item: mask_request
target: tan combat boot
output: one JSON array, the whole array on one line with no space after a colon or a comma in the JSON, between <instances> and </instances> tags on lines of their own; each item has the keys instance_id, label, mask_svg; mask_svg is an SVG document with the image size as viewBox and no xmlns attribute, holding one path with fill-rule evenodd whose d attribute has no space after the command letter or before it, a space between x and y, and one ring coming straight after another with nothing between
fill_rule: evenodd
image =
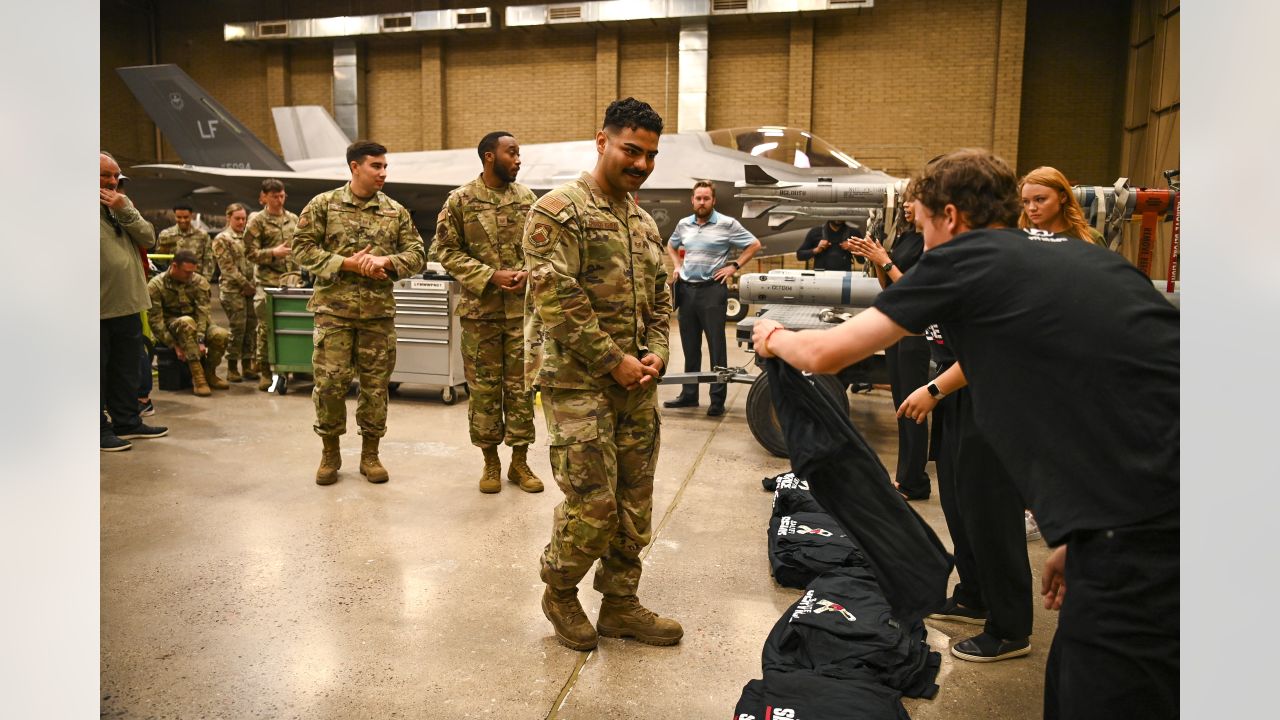
<instances>
[{"instance_id":1,"label":"tan combat boot","mask_svg":"<svg viewBox=\"0 0 1280 720\"><path fill-rule=\"evenodd\" d=\"M269 364L260 361L259 366L260 377L257 387L258 391L268 391L270 388L272 380L272 376Z\"/></svg>"},{"instance_id":2,"label":"tan combat boot","mask_svg":"<svg viewBox=\"0 0 1280 720\"><path fill-rule=\"evenodd\" d=\"M501 465L496 446L486 446L481 448L484 456L484 466L479 483L479 491L487 494L498 493L502 490L501 477Z\"/></svg>"},{"instance_id":3,"label":"tan combat boot","mask_svg":"<svg viewBox=\"0 0 1280 720\"><path fill-rule=\"evenodd\" d=\"M210 360L209 358L205 358L202 362L205 370L206 381L212 389L225 390L230 388L229 383L225 380L217 375L218 365Z\"/></svg>"},{"instance_id":4,"label":"tan combat boot","mask_svg":"<svg viewBox=\"0 0 1280 720\"><path fill-rule=\"evenodd\" d=\"M563 645L575 650L586 651L596 647L598 640L596 629L589 622L577 597L577 587L561 590L547 586L542 599L542 607L544 614L552 624L558 641Z\"/></svg>"},{"instance_id":5,"label":"tan combat boot","mask_svg":"<svg viewBox=\"0 0 1280 720\"><path fill-rule=\"evenodd\" d=\"M241 382L243 377L237 368L237 359L229 358L227 362L228 367L226 380L230 382Z\"/></svg>"},{"instance_id":6,"label":"tan combat boot","mask_svg":"<svg viewBox=\"0 0 1280 720\"><path fill-rule=\"evenodd\" d=\"M189 359L187 363L191 375L193 387L193 392L196 396L200 396L204 397L212 395L212 391L206 380L203 366L201 360L193 360Z\"/></svg>"},{"instance_id":7,"label":"tan combat boot","mask_svg":"<svg viewBox=\"0 0 1280 720\"><path fill-rule=\"evenodd\" d=\"M642 606L635 595L625 596L615 596L605 595L602 604L596 628L601 636L620 638L631 637L642 643L661 646L675 645L683 637L683 629L676 620L661 617Z\"/></svg>"},{"instance_id":8,"label":"tan combat boot","mask_svg":"<svg viewBox=\"0 0 1280 720\"><path fill-rule=\"evenodd\" d=\"M253 371L253 362L248 358L242 358L240 364L242 377L246 380L255 380L259 379L259 375Z\"/></svg>"},{"instance_id":9,"label":"tan combat boot","mask_svg":"<svg viewBox=\"0 0 1280 720\"><path fill-rule=\"evenodd\" d=\"M321 462L316 474L316 484L321 485L329 485L335 483L338 478L338 471L341 466L340 445L339 436L322 436L323 448Z\"/></svg>"},{"instance_id":10,"label":"tan combat boot","mask_svg":"<svg viewBox=\"0 0 1280 720\"><path fill-rule=\"evenodd\" d=\"M380 462L378 454L380 438L363 436L362 454L359 469L361 474L365 476L370 483L386 483L389 479L389 474Z\"/></svg>"},{"instance_id":11,"label":"tan combat boot","mask_svg":"<svg viewBox=\"0 0 1280 720\"><path fill-rule=\"evenodd\" d=\"M545 489L542 482L527 465L527 446L513 446L511 465L508 470L507 478L526 492L533 493L541 492Z\"/></svg>"}]
</instances>

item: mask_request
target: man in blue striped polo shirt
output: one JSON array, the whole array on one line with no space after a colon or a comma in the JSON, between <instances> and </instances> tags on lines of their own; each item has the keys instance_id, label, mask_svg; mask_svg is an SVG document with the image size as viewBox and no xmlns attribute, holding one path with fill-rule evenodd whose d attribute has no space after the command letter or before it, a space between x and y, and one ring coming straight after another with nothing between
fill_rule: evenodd
<instances>
[{"instance_id":1,"label":"man in blue striped polo shirt","mask_svg":"<svg viewBox=\"0 0 1280 720\"><path fill-rule=\"evenodd\" d=\"M710 181L699 181L693 186L692 203L694 214L678 222L669 240L668 251L676 267L672 277L675 288L681 342L685 358L684 372L697 372L701 365L702 335L706 334L711 368L727 365L727 350L724 327L726 319L728 293L727 282L760 248L760 242L735 219L715 212L715 186ZM676 399L664 402L666 408L693 407L699 405L697 384L686 384ZM709 417L723 415L727 387L725 383L713 383L710 390ZM730 261L729 256L735 249L742 253Z\"/></svg>"}]
</instances>

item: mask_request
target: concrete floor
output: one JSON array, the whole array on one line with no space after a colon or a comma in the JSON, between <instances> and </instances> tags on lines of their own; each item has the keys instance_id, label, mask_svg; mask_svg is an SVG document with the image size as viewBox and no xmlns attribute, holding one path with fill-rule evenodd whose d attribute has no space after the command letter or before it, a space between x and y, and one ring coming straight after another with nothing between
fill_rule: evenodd
<instances>
[{"instance_id":1,"label":"concrete floor","mask_svg":"<svg viewBox=\"0 0 1280 720\"><path fill-rule=\"evenodd\" d=\"M640 596L648 607L682 621L686 637L673 649L604 638L591 654L558 646L539 606L538 557L549 536L552 509L562 498L551 477L541 408L530 462L549 488L534 496L508 484L498 496L478 493L480 453L468 443L466 401L445 407L435 389L406 385L392 398L382 456L392 481L377 487L360 477L352 396L339 483L325 488L312 482L321 444L312 431L313 408L305 382L283 396L258 392L247 382L209 398L156 390L154 423L170 426L169 438L135 441L133 451L101 456L101 710L106 718L344 718L495 717L521 719L721 718L730 715L745 682L761 675L760 654L767 632L800 591L778 587L769 575L765 540L772 496L761 489L759 478L789 469L752 439L743 411L748 385L730 385L727 415L708 419L703 408L664 411L661 454L655 481L653 542L647 550ZM904 700L913 718L1039 718L1043 670L1056 618L1037 603L1031 655L991 665L954 660L947 646L978 631L977 626L929 621L931 645L943 653L938 696L930 701ZM895 462L896 432L887 390L852 397L852 417L890 468ZM949 544L935 486L933 498L913 505ZM1036 541L1028 545L1036 588L1047 548ZM587 579L579 593L591 618L598 612L600 598ZM727 325L731 364L748 363ZM673 368L683 367L675 327ZM661 387L660 399L673 398L679 388Z\"/></svg>"}]
</instances>

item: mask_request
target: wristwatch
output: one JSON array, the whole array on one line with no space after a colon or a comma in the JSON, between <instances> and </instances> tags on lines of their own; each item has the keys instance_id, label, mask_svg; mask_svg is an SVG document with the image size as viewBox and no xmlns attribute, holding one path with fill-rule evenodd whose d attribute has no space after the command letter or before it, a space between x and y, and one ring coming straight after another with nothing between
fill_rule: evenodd
<instances>
[{"instance_id":1,"label":"wristwatch","mask_svg":"<svg viewBox=\"0 0 1280 720\"><path fill-rule=\"evenodd\" d=\"M941 400L945 395L937 386L935 383L931 382L927 385L927 390L934 400Z\"/></svg>"},{"instance_id":2,"label":"wristwatch","mask_svg":"<svg viewBox=\"0 0 1280 720\"><path fill-rule=\"evenodd\" d=\"M881 270L887 273L895 264L891 259L890 261L881 266Z\"/></svg>"},{"instance_id":3,"label":"wristwatch","mask_svg":"<svg viewBox=\"0 0 1280 720\"><path fill-rule=\"evenodd\" d=\"M741 268L740 264L736 261L729 261L725 264L728 265L733 265L735 268L740 270Z\"/></svg>"}]
</instances>

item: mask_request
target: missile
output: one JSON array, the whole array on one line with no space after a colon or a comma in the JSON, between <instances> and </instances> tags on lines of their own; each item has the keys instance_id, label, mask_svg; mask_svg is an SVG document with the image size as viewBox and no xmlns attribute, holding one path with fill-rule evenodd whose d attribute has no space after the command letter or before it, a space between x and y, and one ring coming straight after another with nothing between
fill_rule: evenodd
<instances>
[{"instance_id":1,"label":"missile","mask_svg":"<svg viewBox=\"0 0 1280 720\"><path fill-rule=\"evenodd\" d=\"M743 217L752 218L770 214L770 227L780 227L796 217L802 217L832 220L866 220L874 210L893 210L895 197L900 196L907 183L901 180L891 183L834 183L830 178L821 178L815 183L781 183L757 165L746 165L743 170L747 182L735 185L738 189L735 198L744 200Z\"/></svg>"},{"instance_id":2,"label":"missile","mask_svg":"<svg viewBox=\"0 0 1280 720\"><path fill-rule=\"evenodd\" d=\"M881 290L878 280L855 272L812 270L776 269L765 273L746 273L739 277L739 298L745 303L853 307L870 307ZM1166 280L1153 280L1152 285L1175 307L1180 308L1180 282L1175 282L1175 291L1171 293L1165 290Z\"/></svg>"}]
</instances>

